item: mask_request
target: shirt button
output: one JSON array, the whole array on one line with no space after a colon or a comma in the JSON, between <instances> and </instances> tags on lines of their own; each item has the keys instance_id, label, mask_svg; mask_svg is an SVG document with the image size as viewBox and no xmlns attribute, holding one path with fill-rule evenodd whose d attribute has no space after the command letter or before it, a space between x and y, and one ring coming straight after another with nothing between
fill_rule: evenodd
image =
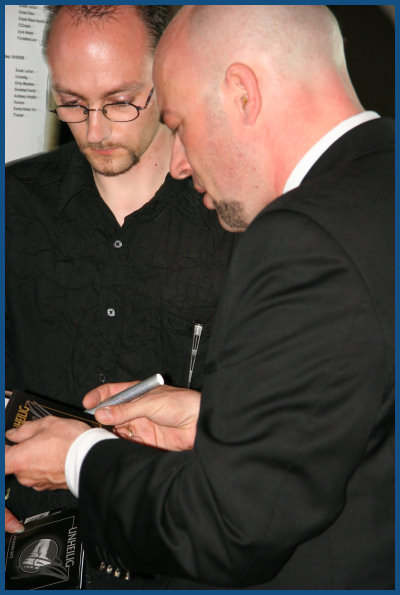
<instances>
[{"instance_id":1,"label":"shirt button","mask_svg":"<svg viewBox=\"0 0 400 595\"><path fill-rule=\"evenodd\" d=\"M116 313L114 309L112 308L108 308L107 311L107 315L110 317L114 317Z\"/></svg>"},{"instance_id":2,"label":"shirt button","mask_svg":"<svg viewBox=\"0 0 400 595\"><path fill-rule=\"evenodd\" d=\"M101 383L105 383L106 379L106 377L104 373L99 373L98 378Z\"/></svg>"},{"instance_id":3,"label":"shirt button","mask_svg":"<svg viewBox=\"0 0 400 595\"><path fill-rule=\"evenodd\" d=\"M116 240L113 244L114 247L117 248L121 248L123 244L122 245L122 241L118 240Z\"/></svg>"}]
</instances>

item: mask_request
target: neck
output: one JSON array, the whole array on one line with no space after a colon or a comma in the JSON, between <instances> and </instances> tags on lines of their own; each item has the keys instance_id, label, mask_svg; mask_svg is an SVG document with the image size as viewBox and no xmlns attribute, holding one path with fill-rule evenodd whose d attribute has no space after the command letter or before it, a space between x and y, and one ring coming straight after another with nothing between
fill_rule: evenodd
<instances>
[{"instance_id":1,"label":"neck","mask_svg":"<svg viewBox=\"0 0 400 595\"><path fill-rule=\"evenodd\" d=\"M119 224L123 225L125 217L138 209L151 200L164 181L169 169L169 165L173 138L167 127L161 126L149 147L141 157L139 162L126 172L117 176L105 176L93 171L95 183L102 198L114 215Z\"/></svg>"},{"instance_id":2,"label":"neck","mask_svg":"<svg viewBox=\"0 0 400 595\"><path fill-rule=\"evenodd\" d=\"M294 168L309 150L329 132L342 122L352 116L364 111L361 106L351 106L351 108L340 110L326 114L326 118L322 113L320 117L311 118L304 117L302 123L306 124L306 130L299 127L293 126L290 131L293 141L286 149L282 148L279 158L283 160L278 168L279 176L276 181L276 188L278 197L283 191L287 180Z\"/></svg>"},{"instance_id":3,"label":"neck","mask_svg":"<svg viewBox=\"0 0 400 595\"><path fill-rule=\"evenodd\" d=\"M265 85L266 104L273 110L260 121L268 132L268 152L264 154L265 166L272 168L273 174L271 175L273 191L276 197L281 195L289 176L302 157L328 132L341 122L363 110L346 72L329 65L324 71L324 64L317 60L315 64L310 66L310 73L305 78L294 73L292 79L284 79L280 76L276 76L276 84L272 76L270 85Z\"/></svg>"}]
</instances>

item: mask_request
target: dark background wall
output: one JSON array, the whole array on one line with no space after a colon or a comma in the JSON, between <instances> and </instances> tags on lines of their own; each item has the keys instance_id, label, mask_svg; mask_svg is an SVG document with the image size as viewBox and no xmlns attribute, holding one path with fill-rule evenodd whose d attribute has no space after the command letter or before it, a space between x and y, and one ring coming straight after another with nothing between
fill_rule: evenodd
<instances>
[{"instance_id":1,"label":"dark background wall","mask_svg":"<svg viewBox=\"0 0 400 595\"><path fill-rule=\"evenodd\" d=\"M395 117L395 41L394 6L370 5L328 5L338 19L345 42L346 57L351 78L364 108L377 111L381 116ZM59 142L62 143L73 139L66 124L60 124ZM179 5L170 5L172 15L179 9Z\"/></svg>"},{"instance_id":2,"label":"dark background wall","mask_svg":"<svg viewBox=\"0 0 400 595\"><path fill-rule=\"evenodd\" d=\"M395 38L394 15L394 6L360 5L329 5L339 22L344 39L348 67L351 78L364 108L375 110L383 116L395 117Z\"/></svg>"}]
</instances>

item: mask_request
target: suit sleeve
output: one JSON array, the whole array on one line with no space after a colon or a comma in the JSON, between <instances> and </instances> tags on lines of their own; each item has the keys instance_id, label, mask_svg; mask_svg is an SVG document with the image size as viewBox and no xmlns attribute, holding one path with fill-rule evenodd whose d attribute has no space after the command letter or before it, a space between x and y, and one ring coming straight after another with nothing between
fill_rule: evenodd
<instances>
[{"instance_id":1,"label":"suit sleeve","mask_svg":"<svg viewBox=\"0 0 400 595\"><path fill-rule=\"evenodd\" d=\"M227 587L250 586L273 578L298 545L321 533L333 523L345 506L346 486L361 462L389 380L386 346L373 300L366 284L350 257L323 229L303 215L279 211L256 219L242 238L235 254L215 323L208 356L196 442L193 451L180 453L163 452L119 440L99 443L87 455L81 471L80 491L87 548L101 557L106 552L135 572L186 577Z\"/></svg>"}]
</instances>

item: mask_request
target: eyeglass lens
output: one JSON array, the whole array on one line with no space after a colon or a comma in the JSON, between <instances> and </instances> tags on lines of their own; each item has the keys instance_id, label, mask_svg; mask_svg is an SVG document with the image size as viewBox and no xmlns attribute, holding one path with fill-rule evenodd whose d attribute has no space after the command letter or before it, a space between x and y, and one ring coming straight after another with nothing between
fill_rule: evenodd
<instances>
[{"instance_id":1,"label":"eyeglass lens","mask_svg":"<svg viewBox=\"0 0 400 595\"><path fill-rule=\"evenodd\" d=\"M134 105L128 104L109 104L97 111L102 111L105 117L112 121L121 122L126 122L134 120L139 116L139 110ZM59 119L67 123L78 123L87 120L89 116L89 111L93 111L83 106L77 105L72 106L59 106L55 110Z\"/></svg>"}]
</instances>

